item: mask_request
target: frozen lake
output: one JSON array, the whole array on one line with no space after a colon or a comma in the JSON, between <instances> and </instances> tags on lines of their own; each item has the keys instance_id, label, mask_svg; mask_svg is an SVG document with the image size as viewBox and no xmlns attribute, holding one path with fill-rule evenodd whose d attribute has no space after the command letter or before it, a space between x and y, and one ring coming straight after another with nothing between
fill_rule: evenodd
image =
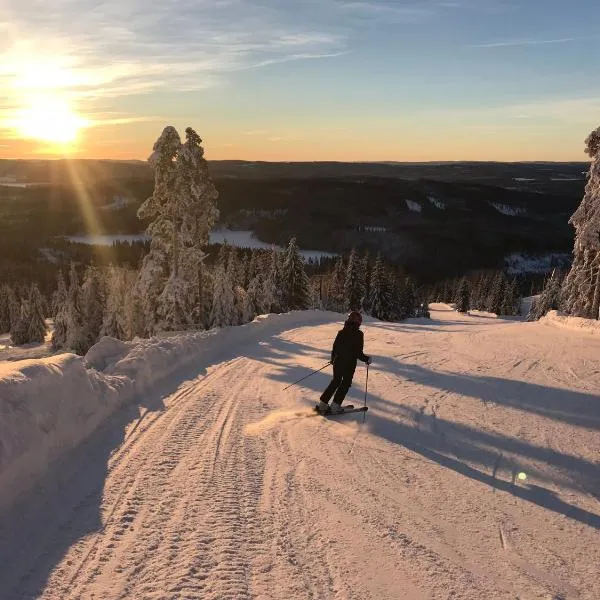
<instances>
[{"instance_id":1,"label":"frozen lake","mask_svg":"<svg viewBox=\"0 0 600 600\"><path fill-rule=\"evenodd\" d=\"M234 230L221 229L210 232L210 243L217 244L226 242L232 246L243 248L268 249L274 248L278 246L260 241L256 238L251 230ZM69 236L65 239L78 243L97 245L111 246L115 242L126 242L131 243L141 241L145 241L149 239L145 234L138 235L89 235ZM317 259L336 256L335 254L316 250L302 249L301 254L306 260L313 259Z\"/></svg>"}]
</instances>

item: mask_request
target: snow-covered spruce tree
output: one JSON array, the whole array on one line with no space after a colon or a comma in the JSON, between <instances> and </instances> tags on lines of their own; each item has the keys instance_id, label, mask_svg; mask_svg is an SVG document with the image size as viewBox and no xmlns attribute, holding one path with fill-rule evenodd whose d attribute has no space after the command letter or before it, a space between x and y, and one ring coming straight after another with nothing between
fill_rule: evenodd
<instances>
[{"instance_id":1,"label":"snow-covered spruce tree","mask_svg":"<svg viewBox=\"0 0 600 600\"><path fill-rule=\"evenodd\" d=\"M346 304L345 306L346 310L361 310L365 291L364 283L366 278L363 269L363 264L357 253L356 249L353 249L350 254L346 271L346 275L344 289Z\"/></svg>"},{"instance_id":2,"label":"snow-covered spruce tree","mask_svg":"<svg viewBox=\"0 0 600 600\"><path fill-rule=\"evenodd\" d=\"M509 281L507 280L505 284L505 292L501 309L501 314L507 316L514 316L520 314L521 297L519 291L519 287L515 278Z\"/></svg>"},{"instance_id":3,"label":"snow-covered spruce tree","mask_svg":"<svg viewBox=\"0 0 600 600\"><path fill-rule=\"evenodd\" d=\"M292 238L285 252L284 256L282 272L283 286L283 301L285 310L306 310L310 304L309 280L304 267L304 261L300 253L297 245L296 238Z\"/></svg>"},{"instance_id":4,"label":"snow-covered spruce tree","mask_svg":"<svg viewBox=\"0 0 600 600\"><path fill-rule=\"evenodd\" d=\"M337 312L343 312L345 309L345 293L344 289L346 276L346 270L342 256L336 262L333 271L329 280L329 284L327 292L326 307L329 310Z\"/></svg>"},{"instance_id":5,"label":"snow-covered spruce tree","mask_svg":"<svg viewBox=\"0 0 600 600\"><path fill-rule=\"evenodd\" d=\"M401 282L398 297L397 320L403 320L414 317L416 310L416 290L414 284L410 278L405 278L403 282Z\"/></svg>"},{"instance_id":6,"label":"snow-covered spruce tree","mask_svg":"<svg viewBox=\"0 0 600 600\"><path fill-rule=\"evenodd\" d=\"M230 277L230 272L227 266L227 252L222 249L220 253L214 275L212 308L210 316L210 322L212 327L221 327L231 325L235 323L237 319L233 283Z\"/></svg>"},{"instance_id":7,"label":"snow-covered spruce tree","mask_svg":"<svg viewBox=\"0 0 600 600\"><path fill-rule=\"evenodd\" d=\"M264 276L262 272L257 272L248 285L247 293L252 307L255 314L263 314L269 310L265 307L264 286Z\"/></svg>"},{"instance_id":8,"label":"snow-covered spruce tree","mask_svg":"<svg viewBox=\"0 0 600 600\"><path fill-rule=\"evenodd\" d=\"M370 274L369 261L370 257L367 249L361 261L360 275L361 279L360 284L363 291L362 306L365 311L369 312L370 286Z\"/></svg>"},{"instance_id":9,"label":"snow-covered spruce tree","mask_svg":"<svg viewBox=\"0 0 600 600\"><path fill-rule=\"evenodd\" d=\"M283 293L282 286L281 259L280 252L273 250L264 256L262 262L262 269L264 273L261 297L262 312L269 313L278 313L282 312L282 295Z\"/></svg>"},{"instance_id":10,"label":"snow-covered spruce tree","mask_svg":"<svg viewBox=\"0 0 600 600\"><path fill-rule=\"evenodd\" d=\"M562 303L562 291L561 287L562 281L560 276L555 269L546 282L543 290L539 297L533 301L527 318L528 322L538 320L552 310L558 310Z\"/></svg>"},{"instance_id":11,"label":"snow-covered spruce tree","mask_svg":"<svg viewBox=\"0 0 600 600\"><path fill-rule=\"evenodd\" d=\"M470 308L470 301L469 284L464 276L460 281L460 282L455 300L456 310L461 313L467 313Z\"/></svg>"},{"instance_id":12,"label":"snow-covered spruce tree","mask_svg":"<svg viewBox=\"0 0 600 600\"><path fill-rule=\"evenodd\" d=\"M381 254L378 254L371 273L371 280L369 302L370 310L370 314L374 317L381 320L387 320L390 312L390 292L382 259Z\"/></svg>"},{"instance_id":13,"label":"snow-covered spruce tree","mask_svg":"<svg viewBox=\"0 0 600 600\"><path fill-rule=\"evenodd\" d=\"M20 306L19 317L16 319L11 327L10 336L12 343L16 346L20 346L29 343L29 331L28 327L29 321L29 309L27 301L23 300Z\"/></svg>"},{"instance_id":14,"label":"snow-covered spruce tree","mask_svg":"<svg viewBox=\"0 0 600 600\"><path fill-rule=\"evenodd\" d=\"M600 319L600 128L596 128L586 139L586 152L591 159L589 172L583 200L569 221L575 228L574 258L571 269L564 283L564 309L569 313L587 318Z\"/></svg>"},{"instance_id":15,"label":"snow-covered spruce tree","mask_svg":"<svg viewBox=\"0 0 600 600\"><path fill-rule=\"evenodd\" d=\"M88 348L81 308L81 293L78 276L75 265L72 263L69 276L69 285L67 302L65 307L67 328L65 347L70 350L80 355L84 355Z\"/></svg>"},{"instance_id":16,"label":"snow-covered spruce tree","mask_svg":"<svg viewBox=\"0 0 600 600\"><path fill-rule=\"evenodd\" d=\"M502 272L498 272L494 278L487 298L485 310L500 316L505 292L505 277Z\"/></svg>"},{"instance_id":17,"label":"snow-covered spruce tree","mask_svg":"<svg viewBox=\"0 0 600 600\"><path fill-rule=\"evenodd\" d=\"M106 299L100 332L100 336L106 336L121 340L126 339L125 322L125 278L123 269L112 266L105 271L105 277Z\"/></svg>"},{"instance_id":18,"label":"snow-covered spruce tree","mask_svg":"<svg viewBox=\"0 0 600 600\"><path fill-rule=\"evenodd\" d=\"M33 284L31 287L28 304L28 339L29 343L40 343L38 344L44 343L47 330L43 309L43 301L42 296L36 284Z\"/></svg>"},{"instance_id":19,"label":"snow-covered spruce tree","mask_svg":"<svg viewBox=\"0 0 600 600\"><path fill-rule=\"evenodd\" d=\"M8 306L10 322L10 326L11 328L15 326L21 317L21 303L18 298L14 288L8 286L7 290L8 300Z\"/></svg>"},{"instance_id":20,"label":"snow-covered spruce tree","mask_svg":"<svg viewBox=\"0 0 600 600\"><path fill-rule=\"evenodd\" d=\"M10 318L9 295L9 288L6 284L0 287L0 334L10 333L11 323Z\"/></svg>"},{"instance_id":21,"label":"snow-covered spruce tree","mask_svg":"<svg viewBox=\"0 0 600 600\"><path fill-rule=\"evenodd\" d=\"M95 266L89 266L86 270L80 294L80 305L82 321L82 334L85 346L81 348L86 353L98 340L103 323L104 307L104 295L100 278L100 274Z\"/></svg>"},{"instance_id":22,"label":"snow-covered spruce tree","mask_svg":"<svg viewBox=\"0 0 600 600\"><path fill-rule=\"evenodd\" d=\"M57 278L57 285L56 289L52 295L51 308L53 315L56 315L65 304L67 299L67 289L65 281L62 271L63 270L59 270Z\"/></svg>"},{"instance_id":23,"label":"snow-covered spruce tree","mask_svg":"<svg viewBox=\"0 0 600 600\"><path fill-rule=\"evenodd\" d=\"M140 218L152 220L146 232L151 238L149 254L145 257L139 277L138 286L146 305L145 309L148 333L156 329L179 329L192 321L192 311L197 299L197 264L205 258L202 247L208 243L210 230L218 218L216 203L218 194L209 175L200 136L192 129L186 128L186 142L182 144L178 132L171 126L165 128L156 143L149 161L155 172L155 186L153 195L140 207L138 214Z\"/></svg>"}]
</instances>

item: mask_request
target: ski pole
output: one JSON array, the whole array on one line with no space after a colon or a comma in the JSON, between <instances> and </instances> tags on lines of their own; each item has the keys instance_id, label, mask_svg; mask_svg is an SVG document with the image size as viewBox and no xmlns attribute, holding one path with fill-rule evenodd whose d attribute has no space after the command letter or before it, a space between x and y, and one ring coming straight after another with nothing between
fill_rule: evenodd
<instances>
[{"instance_id":1,"label":"ski pole","mask_svg":"<svg viewBox=\"0 0 600 600\"><path fill-rule=\"evenodd\" d=\"M297 384L301 382L315 374L323 370L333 363L329 362L321 368L312 372L306 376L291 384L284 388L283 391L284 391Z\"/></svg>"},{"instance_id":2,"label":"ski pole","mask_svg":"<svg viewBox=\"0 0 600 600\"><path fill-rule=\"evenodd\" d=\"M369 369L369 363L367 363L366 368L367 368L366 375L365 392L364 401L364 405L366 408L367 404L367 395L368 389ZM364 411L363 414L363 423L365 422L366 418L366 411Z\"/></svg>"}]
</instances>

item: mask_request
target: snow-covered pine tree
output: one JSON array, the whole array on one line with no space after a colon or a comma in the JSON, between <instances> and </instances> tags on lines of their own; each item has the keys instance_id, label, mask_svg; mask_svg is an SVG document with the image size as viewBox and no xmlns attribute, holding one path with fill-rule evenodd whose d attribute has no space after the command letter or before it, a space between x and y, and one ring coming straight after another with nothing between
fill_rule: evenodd
<instances>
[{"instance_id":1,"label":"snow-covered pine tree","mask_svg":"<svg viewBox=\"0 0 600 600\"><path fill-rule=\"evenodd\" d=\"M0 334L10 333L11 323L10 318L9 295L9 287L6 285L2 285L0 288Z\"/></svg>"},{"instance_id":2,"label":"snow-covered pine tree","mask_svg":"<svg viewBox=\"0 0 600 600\"><path fill-rule=\"evenodd\" d=\"M586 152L591 159L590 167L584 197L580 205L569 221L575 228L574 258L571 269L565 281L564 288L564 309L572 314L588 318L599 319L600 315L600 128L596 128L586 139Z\"/></svg>"},{"instance_id":3,"label":"snow-covered pine tree","mask_svg":"<svg viewBox=\"0 0 600 600\"><path fill-rule=\"evenodd\" d=\"M362 302L365 292L364 283L366 278L363 269L363 265L355 248L350 253L346 271L346 275L344 287L344 293L346 302L345 306L346 310L362 310Z\"/></svg>"},{"instance_id":4,"label":"snow-covered pine tree","mask_svg":"<svg viewBox=\"0 0 600 600\"><path fill-rule=\"evenodd\" d=\"M458 288L457 293L455 300L456 310L461 313L467 313L470 308L470 300L469 285L466 278L464 276L460 281Z\"/></svg>"},{"instance_id":5,"label":"snow-covered pine tree","mask_svg":"<svg viewBox=\"0 0 600 600\"><path fill-rule=\"evenodd\" d=\"M371 280L369 302L371 316L381 320L387 320L390 312L390 292L381 254L378 254L371 273Z\"/></svg>"},{"instance_id":6,"label":"snow-covered pine tree","mask_svg":"<svg viewBox=\"0 0 600 600\"><path fill-rule=\"evenodd\" d=\"M138 214L140 218L152 220L146 232L151 238L150 251L144 260L139 279L140 294L146 301L148 329L153 331L155 324L160 329L178 329L192 321L192 312L197 300L197 264L205 258L202 247L208 243L210 230L218 218L216 203L218 194L209 175L201 139L193 129L186 128L186 141L183 145L176 129L170 126L165 128L156 143L149 161L155 172L155 186L153 195L140 208Z\"/></svg>"},{"instance_id":7,"label":"snow-covered pine tree","mask_svg":"<svg viewBox=\"0 0 600 600\"><path fill-rule=\"evenodd\" d=\"M19 316L11 327L10 336L12 343L16 346L20 346L29 343L29 307L27 301L23 300L20 305Z\"/></svg>"},{"instance_id":8,"label":"snow-covered pine tree","mask_svg":"<svg viewBox=\"0 0 600 600\"><path fill-rule=\"evenodd\" d=\"M28 304L28 343L44 343L47 331L47 327L45 321L43 309L43 300L37 284L33 284L31 287Z\"/></svg>"},{"instance_id":9,"label":"snow-covered pine tree","mask_svg":"<svg viewBox=\"0 0 600 600\"><path fill-rule=\"evenodd\" d=\"M283 294L284 310L305 310L309 307L310 301L309 281L305 270L304 261L300 253L297 245L296 238L292 238L285 252L284 256L282 272L283 284Z\"/></svg>"}]
</instances>

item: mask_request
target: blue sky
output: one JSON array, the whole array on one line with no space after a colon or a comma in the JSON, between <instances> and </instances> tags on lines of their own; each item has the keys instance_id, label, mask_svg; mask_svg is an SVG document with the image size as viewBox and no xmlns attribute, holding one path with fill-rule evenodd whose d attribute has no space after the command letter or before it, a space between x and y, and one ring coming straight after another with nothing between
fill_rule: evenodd
<instances>
[{"instance_id":1,"label":"blue sky","mask_svg":"<svg viewBox=\"0 0 600 600\"><path fill-rule=\"evenodd\" d=\"M599 43L600 3L595 1L517 0L348 1L344 0L175 0L159 2L144 0L52 0L4 0L0 7L0 85L5 92L0 98L0 156L59 155L66 147L35 139L32 128L53 112L39 107L62 104L82 119L78 139L67 149L79 156L145 158L164 125L194 126L205 140L208 157L277 160L583 160L583 139L600 122L600 72L594 59ZM22 123L37 116L27 128Z\"/></svg>"}]
</instances>

